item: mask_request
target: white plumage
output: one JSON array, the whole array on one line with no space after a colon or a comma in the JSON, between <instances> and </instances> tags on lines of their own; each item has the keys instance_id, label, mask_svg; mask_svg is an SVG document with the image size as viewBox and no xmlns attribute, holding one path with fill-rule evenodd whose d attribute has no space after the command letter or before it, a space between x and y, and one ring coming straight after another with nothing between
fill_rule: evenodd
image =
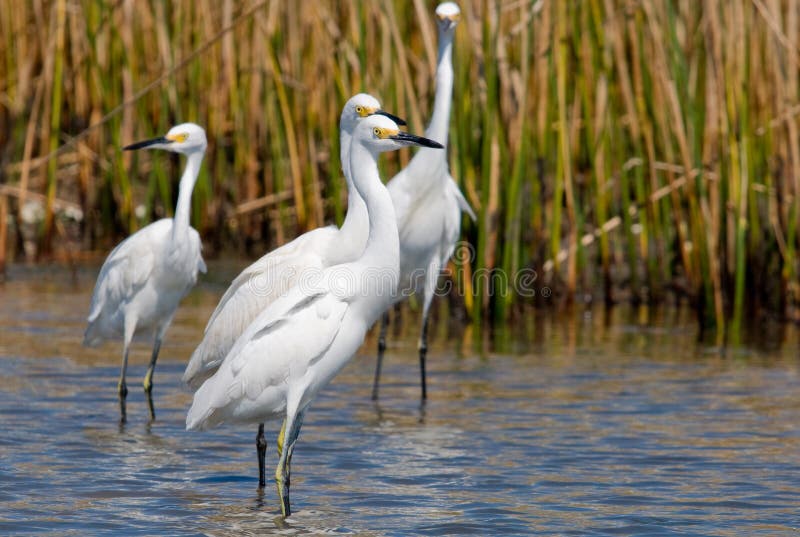
<instances>
[{"instance_id":1,"label":"white plumage","mask_svg":"<svg viewBox=\"0 0 800 537\"><path fill-rule=\"evenodd\" d=\"M330 226L309 231L283 246L265 255L245 269L232 283L221 299L208 321L202 341L193 353L183 377L184 382L195 388L214 372L239 336L263 309L293 286L303 275L312 275L324 268L356 259L364 249L368 231L368 222L365 204L352 184L349 169L349 155L352 132L360 120L373 114L384 115L401 124L405 122L380 109L380 103L373 97L364 93L353 96L344 106L340 118L340 157L348 189L348 211L342 227Z\"/></svg>"},{"instance_id":2,"label":"white plumage","mask_svg":"<svg viewBox=\"0 0 800 537\"><path fill-rule=\"evenodd\" d=\"M340 158L348 190L348 211L342 227L330 226L310 231L265 255L240 273L224 294L208 321L202 340L193 353L183 376L183 381L195 389L217 369L236 341L255 318L270 304L285 293L300 280L318 275L324 268L356 259L362 252L367 241L368 225L366 205L353 184L350 172L350 150L352 133L359 121L374 114L386 116L402 124L406 122L380 109L380 103L372 96L362 93L354 96L345 103L340 118ZM265 463L266 441L263 434L263 424L260 424L256 438L260 488L265 485Z\"/></svg>"},{"instance_id":3,"label":"white plumage","mask_svg":"<svg viewBox=\"0 0 800 537\"><path fill-rule=\"evenodd\" d=\"M286 416L278 442L280 457L276 477L283 515L289 516L289 467L293 450L307 406L322 387L326 385L349 360L361 344L368 329L393 299L399 274L399 246L395 213L388 193L380 180L377 165L377 154L407 145L439 146L435 142L401 132L391 118L375 115L362 119L353 132L350 159L353 183L366 204L369 233L364 251L355 261L326 268L317 280L294 286L283 296L276 299L249 325L223 361L217 372L197 390L186 420L187 429L203 429L225 422L262 422L271 418Z\"/></svg>"},{"instance_id":4,"label":"white plumage","mask_svg":"<svg viewBox=\"0 0 800 537\"><path fill-rule=\"evenodd\" d=\"M396 211L400 243L400 265L401 273L398 300L402 300L413 292L421 293L423 298L422 324L419 342L419 352L422 399L427 397L425 361L427 350L427 327L429 311L440 273L452 255L460 235L461 213L465 212L475 221L475 215L450 174L446 152L422 148L412 159L407 166L391 179L387 185ZM454 2L444 2L436 8L439 44L436 77L436 90L432 118L424 136L447 146L453 86L452 47L455 30L461 12ZM377 400L388 319L385 315L380 331L378 357L372 395Z\"/></svg>"},{"instance_id":5,"label":"white plumage","mask_svg":"<svg viewBox=\"0 0 800 537\"><path fill-rule=\"evenodd\" d=\"M190 227L189 220L191 197L207 144L205 131L195 124L187 123L172 128L165 136L128 146L124 149L157 148L187 154L188 160L181 180L174 219L162 219L143 228L120 243L105 260L95 285L84 340L84 345L95 345L108 338L123 338L123 360L118 387L122 402L122 419L125 420L124 401L127 391L125 379L129 346L134 335L152 335L154 339L153 353L144 382L145 391L150 394L152 387L152 377L161 342L181 300L196 283L198 271L205 272L206 267L201 255L201 243L197 231Z\"/></svg>"},{"instance_id":6,"label":"white plumage","mask_svg":"<svg viewBox=\"0 0 800 537\"><path fill-rule=\"evenodd\" d=\"M327 247L335 239L339 230L335 225L310 231L264 256L243 270L233 281L222 297L207 323L202 340L192 355L183 376L183 381L195 389L209 376L214 373L237 339L264 308L294 285L301 272L320 271L330 264ZM353 240L358 243L359 236Z\"/></svg>"},{"instance_id":7,"label":"white plumage","mask_svg":"<svg viewBox=\"0 0 800 537\"><path fill-rule=\"evenodd\" d=\"M84 343L90 346L98 344L108 338L123 336L126 316L131 323L136 318L136 335L154 334L171 319L180 300L195 284L198 270L205 272L206 268L200 253L200 239L196 230L189 228L183 240L173 243L173 219L161 219L146 226L114 248L105 261L98 277L92 299Z\"/></svg>"}]
</instances>

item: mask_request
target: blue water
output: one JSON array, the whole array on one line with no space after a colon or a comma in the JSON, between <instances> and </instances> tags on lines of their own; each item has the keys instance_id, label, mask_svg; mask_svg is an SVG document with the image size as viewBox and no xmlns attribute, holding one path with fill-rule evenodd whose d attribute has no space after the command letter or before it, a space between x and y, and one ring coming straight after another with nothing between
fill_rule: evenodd
<instances>
[{"instance_id":1,"label":"blue water","mask_svg":"<svg viewBox=\"0 0 800 537\"><path fill-rule=\"evenodd\" d=\"M258 493L253 427L228 427L201 433L184 432L184 417L192 396L180 386L181 371L222 289L218 282L206 282L187 298L168 335L155 375L156 420L151 422L140 384L150 352L146 342L136 346L129 371L128 422L121 426L115 392L121 348L112 342L98 349L82 349L80 339L93 281L91 269L79 271L74 281L67 272L14 270L0 292L0 535L220 535L307 534L402 535L678 535L685 536L798 535L800 531L800 347L797 327L785 327L755 342L724 351L696 342L696 329L688 312L594 311L556 317L543 312L480 344L471 329L434 323L430 360L429 402L419 405L413 312L403 315L408 325L390 337L380 403L370 401L374 338L309 409L292 464L292 518L281 520L274 486ZM280 423L268 424L268 467L276 464L274 441Z\"/></svg>"}]
</instances>

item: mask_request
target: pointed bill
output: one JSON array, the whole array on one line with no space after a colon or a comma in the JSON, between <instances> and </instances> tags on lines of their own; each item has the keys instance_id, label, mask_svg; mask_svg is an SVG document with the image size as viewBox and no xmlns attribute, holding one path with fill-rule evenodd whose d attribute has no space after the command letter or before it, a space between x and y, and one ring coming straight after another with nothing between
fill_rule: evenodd
<instances>
[{"instance_id":1,"label":"pointed bill","mask_svg":"<svg viewBox=\"0 0 800 537\"><path fill-rule=\"evenodd\" d=\"M136 150L156 145L164 145L168 144L173 143L173 141L163 136L159 137L134 143L123 147L123 150Z\"/></svg>"},{"instance_id":2,"label":"pointed bill","mask_svg":"<svg viewBox=\"0 0 800 537\"><path fill-rule=\"evenodd\" d=\"M400 132L389 136L390 139L410 145L416 145L425 147L442 149L445 147L437 142L423 137L400 131Z\"/></svg>"}]
</instances>

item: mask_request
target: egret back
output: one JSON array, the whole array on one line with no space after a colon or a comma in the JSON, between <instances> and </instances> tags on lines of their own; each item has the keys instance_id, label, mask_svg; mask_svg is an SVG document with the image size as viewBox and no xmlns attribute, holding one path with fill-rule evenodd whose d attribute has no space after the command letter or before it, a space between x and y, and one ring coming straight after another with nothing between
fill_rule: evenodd
<instances>
[{"instance_id":1,"label":"egret back","mask_svg":"<svg viewBox=\"0 0 800 537\"><path fill-rule=\"evenodd\" d=\"M452 178L447 174L443 185L431 190L421 197L412 189L403 188L402 184L390 183L388 187L397 211L401 268L401 291L418 290L429 267L434 262L439 266L444 266L451 255L460 235L461 212L466 206L469 215L473 214Z\"/></svg>"},{"instance_id":2,"label":"egret back","mask_svg":"<svg viewBox=\"0 0 800 537\"><path fill-rule=\"evenodd\" d=\"M120 313L121 307L140 291L155 268L156 256L160 246L167 236L171 220L164 219L150 224L124 240L115 247L103 263L94 288L83 344L89 346L97 345L104 339L121 335L122 327Z\"/></svg>"},{"instance_id":3,"label":"egret back","mask_svg":"<svg viewBox=\"0 0 800 537\"><path fill-rule=\"evenodd\" d=\"M122 336L125 315L134 314L138 317L137 327L148 328L169 321L180 301L196 282L198 272L206 269L200 253L200 239L196 231L192 228L178 247L171 243L173 219L162 219L146 226L120 243L109 255L102 267L94 289L84 340L84 345L96 345L104 339Z\"/></svg>"},{"instance_id":4,"label":"egret back","mask_svg":"<svg viewBox=\"0 0 800 537\"><path fill-rule=\"evenodd\" d=\"M289 243L267 254L242 271L227 289L207 323L202 341L194 351L183 376L183 382L195 389L217 369L231 349L238 338L258 315L273 302L284 294L302 278L309 278L322 271L329 263L327 256L327 245L335 241L338 231L333 225L305 233Z\"/></svg>"},{"instance_id":5,"label":"egret back","mask_svg":"<svg viewBox=\"0 0 800 537\"><path fill-rule=\"evenodd\" d=\"M224 422L262 421L285 411L289 389L304 391L305 386L299 386L295 380L305 378L309 370L323 358L342 328L342 321L350 303L327 291L323 291L308 295L297 285L289 293L273 302L247 327L215 374L203 383L196 393L186 421L187 429L205 429Z\"/></svg>"}]
</instances>

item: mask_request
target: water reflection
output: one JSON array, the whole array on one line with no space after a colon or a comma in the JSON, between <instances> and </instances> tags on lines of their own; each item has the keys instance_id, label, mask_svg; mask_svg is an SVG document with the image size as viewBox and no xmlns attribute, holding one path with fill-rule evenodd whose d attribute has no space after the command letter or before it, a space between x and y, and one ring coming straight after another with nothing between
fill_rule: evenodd
<instances>
[{"instance_id":1,"label":"water reflection","mask_svg":"<svg viewBox=\"0 0 800 537\"><path fill-rule=\"evenodd\" d=\"M157 420L151 420L145 395L138 383L130 385L125 426L119 427L116 388L119 358L115 344L87 350L79 345L94 275L91 270L79 271L76 284L59 272L11 271L9 282L0 289L0 472L0 533L171 535L341 534L369 535L514 534L596 534L791 535L799 525L800 372L797 326L767 324L751 327L743 345L725 351L698 341L693 315L682 310L635 308L576 310L563 317L539 310L509 324L509 329L477 336L473 328L441 322L432 325L429 367L429 402L420 407L414 315L389 338L380 401L369 399L376 343L373 338L313 406L295 452L293 493L297 514L282 522L272 486L258 493L256 460L251 428L229 427L206 433L186 433L182 424L192 396L178 385L182 369L225 283L206 282L186 299L163 346L154 393ZM150 355L146 342L132 349L130 375L142 378ZM279 423L268 424L268 466L276 464L274 440ZM226 270L212 265L212 275Z\"/></svg>"}]
</instances>

